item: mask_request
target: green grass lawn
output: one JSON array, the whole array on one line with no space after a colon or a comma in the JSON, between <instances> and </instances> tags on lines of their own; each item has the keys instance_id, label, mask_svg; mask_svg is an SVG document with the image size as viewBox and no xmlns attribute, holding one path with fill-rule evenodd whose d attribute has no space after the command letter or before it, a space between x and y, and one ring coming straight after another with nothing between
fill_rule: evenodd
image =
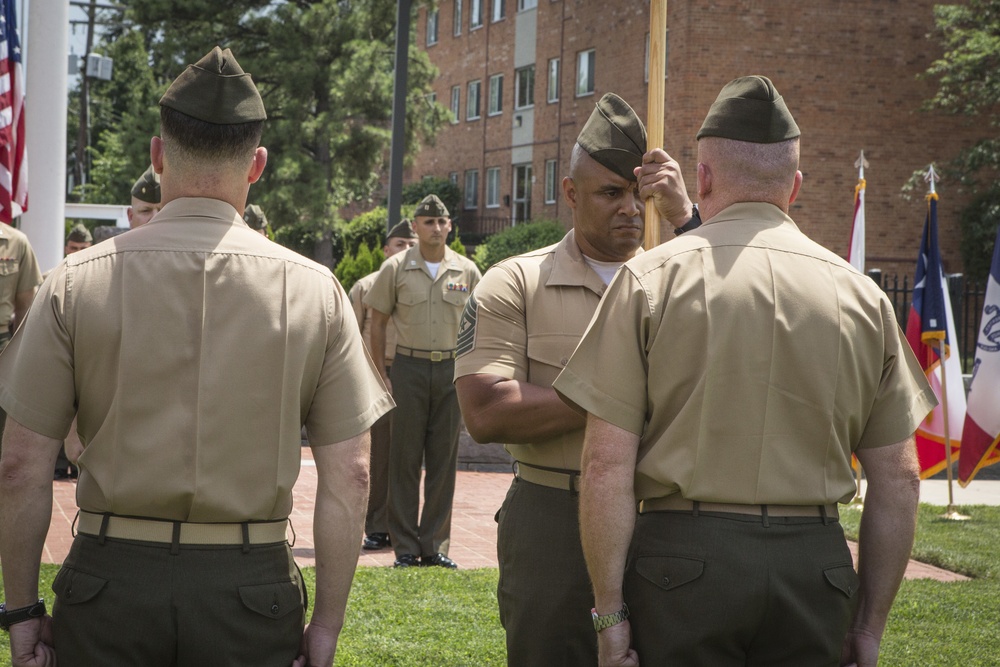
<instances>
[{"instance_id":1,"label":"green grass lawn","mask_svg":"<svg viewBox=\"0 0 1000 667\"><path fill-rule=\"evenodd\" d=\"M349 603L347 624L341 638L335 665L349 667L431 666L440 667L485 667L505 665L504 635L498 619L495 590L498 572L494 569L451 571L438 569L359 568ZM1000 507L971 506L958 508L973 519L962 523L939 519L945 508L921 504L914 558L972 576L972 582L946 583L924 580L904 581L888 624L880 665L884 667L995 667L1000 664L1000 640L997 636L997 624L1000 619ZM43 565L41 591L51 601L50 585L58 566ZM842 511L842 521L849 536L856 537L858 512ZM6 633L0 633L0 666L10 666ZM304 570L311 590L313 569Z\"/></svg>"}]
</instances>

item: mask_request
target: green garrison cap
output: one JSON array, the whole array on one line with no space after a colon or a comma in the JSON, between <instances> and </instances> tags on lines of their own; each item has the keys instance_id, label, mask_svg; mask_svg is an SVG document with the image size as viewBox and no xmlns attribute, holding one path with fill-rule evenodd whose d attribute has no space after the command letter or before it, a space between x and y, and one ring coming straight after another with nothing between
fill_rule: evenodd
<instances>
[{"instance_id":1,"label":"green garrison cap","mask_svg":"<svg viewBox=\"0 0 1000 667\"><path fill-rule=\"evenodd\" d=\"M600 100L577 138L577 143L595 160L606 168L627 179L635 181L634 169L640 166L646 149L647 137L645 127L633 110L623 99L612 93L607 93Z\"/></svg>"},{"instance_id":2,"label":"green garrison cap","mask_svg":"<svg viewBox=\"0 0 1000 667\"><path fill-rule=\"evenodd\" d=\"M229 49L223 50L217 46L195 64L190 66L174 81L160 100L160 104L202 121L224 125L238 124L266 120L266 114L261 97L249 74L244 72Z\"/></svg>"},{"instance_id":3,"label":"green garrison cap","mask_svg":"<svg viewBox=\"0 0 1000 667\"><path fill-rule=\"evenodd\" d=\"M425 197L419 204L415 210L414 217L450 217L449 212L445 205L436 195L430 194Z\"/></svg>"},{"instance_id":4,"label":"green garrison cap","mask_svg":"<svg viewBox=\"0 0 1000 667\"><path fill-rule=\"evenodd\" d=\"M389 230L386 239L399 238L409 239L416 238L416 235L413 230L410 221L406 219L403 219Z\"/></svg>"},{"instance_id":5,"label":"green garrison cap","mask_svg":"<svg viewBox=\"0 0 1000 667\"><path fill-rule=\"evenodd\" d=\"M93 243L93 238L86 226L81 223L78 223L72 227L67 237L67 242L84 243Z\"/></svg>"},{"instance_id":6,"label":"green garrison cap","mask_svg":"<svg viewBox=\"0 0 1000 667\"><path fill-rule=\"evenodd\" d=\"M151 164L147 169L134 184L131 191L132 197L148 203L159 204L161 199L160 182L160 177L154 171Z\"/></svg>"},{"instance_id":7,"label":"green garrison cap","mask_svg":"<svg viewBox=\"0 0 1000 667\"><path fill-rule=\"evenodd\" d=\"M260 206L255 204L250 204L245 207L243 218L246 223L251 229L258 230L264 229L268 224L266 216Z\"/></svg>"},{"instance_id":8,"label":"green garrison cap","mask_svg":"<svg viewBox=\"0 0 1000 667\"><path fill-rule=\"evenodd\" d=\"M775 143L799 137L801 133L791 114L771 81L763 76L748 76L738 78L726 84L711 107L696 139L712 136L754 143Z\"/></svg>"}]
</instances>

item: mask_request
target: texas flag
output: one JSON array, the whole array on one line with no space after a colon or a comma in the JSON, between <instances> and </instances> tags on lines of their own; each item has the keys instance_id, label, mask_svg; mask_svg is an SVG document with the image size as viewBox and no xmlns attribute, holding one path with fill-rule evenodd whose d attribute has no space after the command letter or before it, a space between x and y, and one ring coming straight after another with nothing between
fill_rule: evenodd
<instances>
[{"instance_id":1,"label":"texas flag","mask_svg":"<svg viewBox=\"0 0 1000 667\"><path fill-rule=\"evenodd\" d=\"M973 369L973 378L968 397L968 407L964 425L959 465L959 482L964 487L973 479L978 471L984 467L1000 462L1000 228L998 228L990 273L987 283L983 312L979 329Z\"/></svg>"},{"instance_id":2,"label":"texas flag","mask_svg":"<svg viewBox=\"0 0 1000 667\"><path fill-rule=\"evenodd\" d=\"M947 466L947 453L945 449L945 417L947 408L948 432L953 461L957 460L961 442L966 408L966 399L961 371L957 339L949 294L942 269L937 232L937 195L932 193L928 195L928 213L926 218L916 272L912 303L906 330L906 337L925 373L939 403L917 429L916 436L921 479L927 479ZM941 369L944 365L945 384L942 384ZM943 342L945 359L940 358Z\"/></svg>"}]
</instances>

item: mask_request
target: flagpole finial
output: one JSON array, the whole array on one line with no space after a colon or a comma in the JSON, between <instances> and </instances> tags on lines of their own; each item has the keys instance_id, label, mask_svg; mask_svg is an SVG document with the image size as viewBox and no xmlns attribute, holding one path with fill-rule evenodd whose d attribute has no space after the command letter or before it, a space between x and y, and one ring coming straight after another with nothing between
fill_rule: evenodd
<instances>
[{"instance_id":1,"label":"flagpole finial","mask_svg":"<svg viewBox=\"0 0 1000 667\"><path fill-rule=\"evenodd\" d=\"M935 183L941 179L936 172L933 163L930 164L926 173L924 179L928 184L929 190L929 194L936 194Z\"/></svg>"},{"instance_id":2,"label":"flagpole finial","mask_svg":"<svg viewBox=\"0 0 1000 667\"><path fill-rule=\"evenodd\" d=\"M864 169L868 167L869 165L868 161L864 157L864 153L861 149L859 159L853 165L859 169L859 180L864 180Z\"/></svg>"}]
</instances>

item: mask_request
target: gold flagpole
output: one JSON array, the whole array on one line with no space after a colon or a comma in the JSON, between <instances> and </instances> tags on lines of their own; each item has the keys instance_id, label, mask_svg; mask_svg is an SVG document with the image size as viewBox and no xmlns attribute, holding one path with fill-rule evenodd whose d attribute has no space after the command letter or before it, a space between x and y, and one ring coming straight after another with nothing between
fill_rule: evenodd
<instances>
[{"instance_id":1,"label":"gold flagpole","mask_svg":"<svg viewBox=\"0 0 1000 667\"><path fill-rule=\"evenodd\" d=\"M647 151L663 147L664 131L665 77L666 53L667 0L650 0L649 56L649 70L647 120ZM659 215L653 202L649 200L645 208L645 224L644 247L648 250L660 244L660 224Z\"/></svg>"}]
</instances>

